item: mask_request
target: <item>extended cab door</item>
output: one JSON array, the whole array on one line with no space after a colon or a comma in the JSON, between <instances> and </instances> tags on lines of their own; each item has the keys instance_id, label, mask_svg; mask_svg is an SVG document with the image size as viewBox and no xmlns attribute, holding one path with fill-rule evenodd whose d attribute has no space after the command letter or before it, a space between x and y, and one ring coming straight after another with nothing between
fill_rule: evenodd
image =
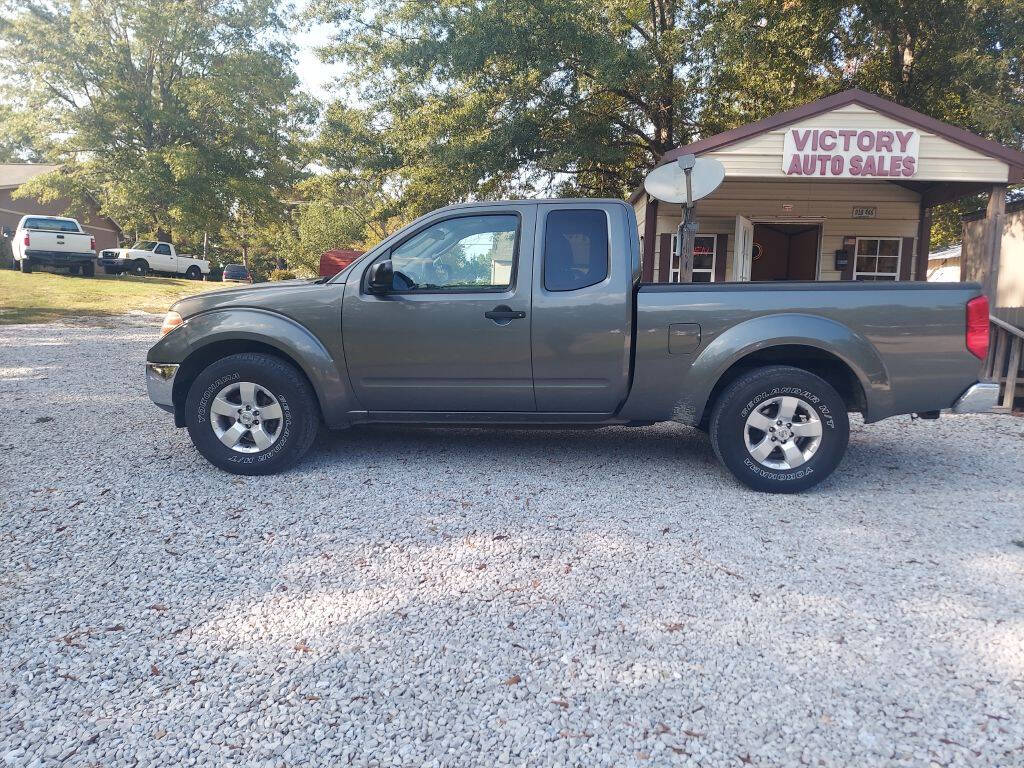
<instances>
[{"instance_id":1,"label":"extended cab door","mask_svg":"<svg viewBox=\"0 0 1024 768\"><path fill-rule=\"evenodd\" d=\"M393 290L383 295L371 295L366 284L370 262L347 280L342 312L342 331L346 359L354 390L362 406L368 411L535 412L530 345L530 306L535 205L521 204L438 212L374 260L391 259L394 271Z\"/></svg>"},{"instance_id":2,"label":"extended cab door","mask_svg":"<svg viewBox=\"0 0 1024 768\"><path fill-rule=\"evenodd\" d=\"M639 245L636 225L631 209L615 202L570 201L540 204L538 210L532 317L534 383L539 412L612 414L625 399L629 391L633 316L633 286L639 278Z\"/></svg>"}]
</instances>

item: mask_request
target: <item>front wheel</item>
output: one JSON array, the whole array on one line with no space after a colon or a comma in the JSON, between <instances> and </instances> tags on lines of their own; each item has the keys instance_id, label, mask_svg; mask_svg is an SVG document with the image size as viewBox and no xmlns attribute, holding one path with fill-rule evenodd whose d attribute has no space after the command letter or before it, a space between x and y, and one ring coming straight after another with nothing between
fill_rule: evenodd
<instances>
[{"instance_id":1,"label":"front wheel","mask_svg":"<svg viewBox=\"0 0 1024 768\"><path fill-rule=\"evenodd\" d=\"M845 403L833 387L820 377L802 369L786 366L772 366L755 370L741 377L726 388L714 405L710 422L710 437L715 453L738 479L755 490L779 493L791 493L806 490L828 477L840 463L848 445L849 425Z\"/></svg>"},{"instance_id":2,"label":"front wheel","mask_svg":"<svg viewBox=\"0 0 1024 768\"><path fill-rule=\"evenodd\" d=\"M271 355L255 353L242 353L227 357L212 364L202 371L190 387L185 406L186 425L193 443L203 456L217 467L236 474L265 475L283 471L295 463L308 451L319 429L319 410L315 395L308 381L294 366Z\"/></svg>"},{"instance_id":3,"label":"front wheel","mask_svg":"<svg viewBox=\"0 0 1024 768\"><path fill-rule=\"evenodd\" d=\"M139 259L133 262L131 270L133 275L143 277L147 275L149 271L149 265L144 259Z\"/></svg>"}]
</instances>

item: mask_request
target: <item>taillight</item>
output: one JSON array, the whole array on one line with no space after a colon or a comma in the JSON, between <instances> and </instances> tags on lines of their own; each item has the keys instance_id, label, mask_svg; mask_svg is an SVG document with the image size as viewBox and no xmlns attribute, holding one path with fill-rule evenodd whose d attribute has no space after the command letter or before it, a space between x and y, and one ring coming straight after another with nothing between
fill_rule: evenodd
<instances>
[{"instance_id":1,"label":"taillight","mask_svg":"<svg viewBox=\"0 0 1024 768\"><path fill-rule=\"evenodd\" d=\"M94 236L92 236L90 242L90 249L93 251L97 250L96 249L96 241Z\"/></svg>"},{"instance_id":2,"label":"taillight","mask_svg":"<svg viewBox=\"0 0 1024 768\"><path fill-rule=\"evenodd\" d=\"M979 359L984 359L988 356L990 323L989 318L989 303L987 297L979 296L968 301L966 308L966 348Z\"/></svg>"},{"instance_id":3,"label":"taillight","mask_svg":"<svg viewBox=\"0 0 1024 768\"><path fill-rule=\"evenodd\" d=\"M30 233L26 232L23 239L24 246L28 247L29 245L30 247Z\"/></svg>"}]
</instances>

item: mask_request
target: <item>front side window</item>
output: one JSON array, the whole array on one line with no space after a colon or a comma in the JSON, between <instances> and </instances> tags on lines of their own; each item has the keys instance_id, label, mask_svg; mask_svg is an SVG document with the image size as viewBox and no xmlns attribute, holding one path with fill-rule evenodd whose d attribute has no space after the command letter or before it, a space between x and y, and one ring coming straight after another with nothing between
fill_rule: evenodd
<instances>
[{"instance_id":1,"label":"front side window","mask_svg":"<svg viewBox=\"0 0 1024 768\"><path fill-rule=\"evenodd\" d=\"M571 291L598 284L607 278L609 270L609 256L608 223L606 214L600 210L557 210L549 213L546 220L544 244L544 288L549 291Z\"/></svg>"},{"instance_id":2,"label":"front side window","mask_svg":"<svg viewBox=\"0 0 1024 768\"><path fill-rule=\"evenodd\" d=\"M854 279L861 281L894 281L898 278L901 253L901 240L897 238L858 238L856 246L856 258Z\"/></svg>"},{"instance_id":3,"label":"front side window","mask_svg":"<svg viewBox=\"0 0 1024 768\"><path fill-rule=\"evenodd\" d=\"M503 214L459 217L438 222L419 232L392 250L390 256L394 273L394 291L466 290L471 291L507 289L512 285L518 228L518 216Z\"/></svg>"},{"instance_id":4,"label":"front side window","mask_svg":"<svg viewBox=\"0 0 1024 768\"><path fill-rule=\"evenodd\" d=\"M692 282L712 282L714 277L717 237L713 235L696 235L694 241L694 254L693 261ZM671 240L672 256L670 282L676 283L680 282L681 274L679 259L677 255L677 242L678 234L673 234Z\"/></svg>"},{"instance_id":5,"label":"front side window","mask_svg":"<svg viewBox=\"0 0 1024 768\"><path fill-rule=\"evenodd\" d=\"M161 243L155 247L155 253L161 255L170 255L170 247L166 244Z\"/></svg>"}]
</instances>

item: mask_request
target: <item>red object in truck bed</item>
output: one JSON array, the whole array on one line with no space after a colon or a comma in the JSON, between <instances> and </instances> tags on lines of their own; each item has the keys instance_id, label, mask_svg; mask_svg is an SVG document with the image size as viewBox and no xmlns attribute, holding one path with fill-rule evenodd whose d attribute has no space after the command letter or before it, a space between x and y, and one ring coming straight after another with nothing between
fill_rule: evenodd
<instances>
[{"instance_id":1,"label":"red object in truck bed","mask_svg":"<svg viewBox=\"0 0 1024 768\"><path fill-rule=\"evenodd\" d=\"M350 264L357 258L363 254L363 252L354 250L344 249L333 249L323 253L320 258L319 275L322 277L332 277Z\"/></svg>"}]
</instances>

